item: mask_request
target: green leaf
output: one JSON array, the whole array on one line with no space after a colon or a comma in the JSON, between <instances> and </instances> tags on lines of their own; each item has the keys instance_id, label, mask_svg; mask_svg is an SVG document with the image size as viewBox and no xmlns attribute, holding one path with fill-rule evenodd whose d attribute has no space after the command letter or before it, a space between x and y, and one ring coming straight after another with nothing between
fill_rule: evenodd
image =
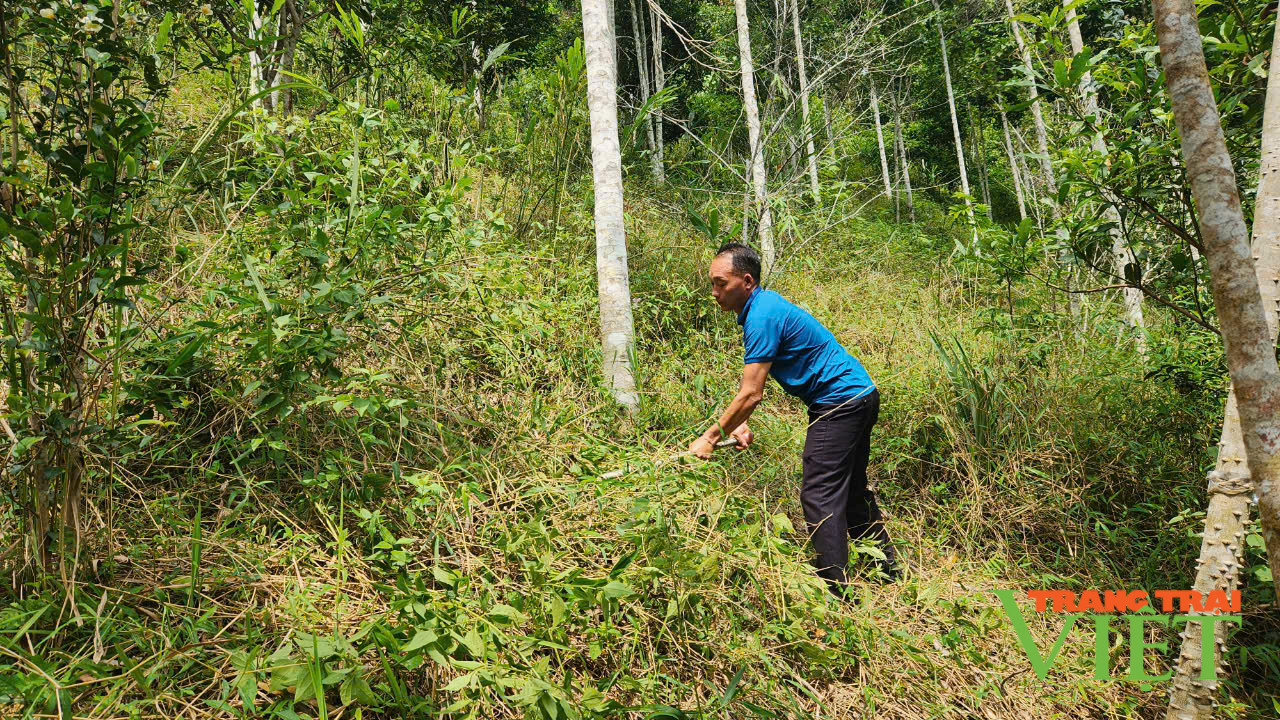
<instances>
[{"instance_id":1,"label":"green leaf","mask_svg":"<svg viewBox=\"0 0 1280 720\"><path fill-rule=\"evenodd\" d=\"M607 583L603 589L603 593L606 598L615 599L635 595L635 591L625 584L616 580Z\"/></svg>"},{"instance_id":2,"label":"green leaf","mask_svg":"<svg viewBox=\"0 0 1280 720\"><path fill-rule=\"evenodd\" d=\"M485 643L475 628L471 628L462 638L462 642L475 658L483 658L485 650Z\"/></svg>"},{"instance_id":3,"label":"green leaf","mask_svg":"<svg viewBox=\"0 0 1280 720\"><path fill-rule=\"evenodd\" d=\"M611 569L609 573L609 577L614 578L618 577L634 560L639 551L639 547L636 547L629 553L620 558Z\"/></svg>"},{"instance_id":4,"label":"green leaf","mask_svg":"<svg viewBox=\"0 0 1280 720\"><path fill-rule=\"evenodd\" d=\"M188 362L205 342L205 336L197 336L188 342L176 356L172 358L166 367L166 374L172 375L176 369L181 367Z\"/></svg>"},{"instance_id":5,"label":"green leaf","mask_svg":"<svg viewBox=\"0 0 1280 720\"><path fill-rule=\"evenodd\" d=\"M452 692L456 692L469 686L475 678L474 673L467 673L451 680L444 688L445 691Z\"/></svg>"},{"instance_id":6,"label":"green leaf","mask_svg":"<svg viewBox=\"0 0 1280 720\"><path fill-rule=\"evenodd\" d=\"M170 32L174 18L172 11L168 11L158 26L155 43L156 51L159 52L163 51L168 45Z\"/></svg>"},{"instance_id":7,"label":"green leaf","mask_svg":"<svg viewBox=\"0 0 1280 720\"><path fill-rule=\"evenodd\" d=\"M258 690L256 673L250 672L239 673L235 681L235 686L240 696L243 703L246 707L253 707Z\"/></svg>"},{"instance_id":8,"label":"green leaf","mask_svg":"<svg viewBox=\"0 0 1280 720\"><path fill-rule=\"evenodd\" d=\"M488 614L492 617L503 619L513 624L520 624L528 620L528 616L512 606L504 604L497 604L489 609Z\"/></svg>"},{"instance_id":9,"label":"green leaf","mask_svg":"<svg viewBox=\"0 0 1280 720\"><path fill-rule=\"evenodd\" d=\"M322 636L316 636L309 633L297 632L297 643L309 657L324 659L334 656L337 652L337 644L333 639Z\"/></svg>"},{"instance_id":10,"label":"green leaf","mask_svg":"<svg viewBox=\"0 0 1280 720\"><path fill-rule=\"evenodd\" d=\"M490 69L494 65L505 60L513 59L514 58L504 57L511 43L505 42L495 47L488 53L480 71L482 75Z\"/></svg>"},{"instance_id":11,"label":"green leaf","mask_svg":"<svg viewBox=\"0 0 1280 720\"><path fill-rule=\"evenodd\" d=\"M345 706L355 701L365 705L377 705L378 701L364 677L357 672L353 672L344 680L339 689L340 699Z\"/></svg>"},{"instance_id":12,"label":"green leaf","mask_svg":"<svg viewBox=\"0 0 1280 720\"><path fill-rule=\"evenodd\" d=\"M567 609L565 604L558 594L553 596L552 601L552 611L553 627L559 625L564 619L567 614Z\"/></svg>"},{"instance_id":13,"label":"green leaf","mask_svg":"<svg viewBox=\"0 0 1280 720\"><path fill-rule=\"evenodd\" d=\"M418 630L413 637L405 646L400 649L402 653L410 653L420 649L436 641L439 636L434 632L430 630Z\"/></svg>"},{"instance_id":14,"label":"green leaf","mask_svg":"<svg viewBox=\"0 0 1280 720\"><path fill-rule=\"evenodd\" d=\"M1058 87L1066 87L1070 85L1068 72L1068 68L1063 60L1059 58L1054 63L1054 75L1056 83Z\"/></svg>"},{"instance_id":15,"label":"green leaf","mask_svg":"<svg viewBox=\"0 0 1280 720\"><path fill-rule=\"evenodd\" d=\"M777 533L781 534L794 532L794 525L786 515L781 513L773 515L772 520L773 526Z\"/></svg>"},{"instance_id":16,"label":"green leaf","mask_svg":"<svg viewBox=\"0 0 1280 720\"><path fill-rule=\"evenodd\" d=\"M727 687L725 692L720 700L720 708L726 708L738 691L739 684L746 669L745 663L737 672Z\"/></svg>"},{"instance_id":17,"label":"green leaf","mask_svg":"<svg viewBox=\"0 0 1280 720\"><path fill-rule=\"evenodd\" d=\"M309 672L304 668L299 668L300 672L294 695L294 702L296 703L305 701L316 697L316 689L312 678Z\"/></svg>"},{"instance_id":18,"label":"green leaf","mask_svg":"<svg viewBox=\"0 0 1280 720\"><path fill-rule=\"evenodd\" d=\"M1091 52L1089 48L1085 47L1073 59L1071 64L1069 81L1072 86L1078 84L1084 73L1088 71L1091 57Z\"/></svg>"},{"instance_id":19,"label":"green leaf","mask_svg":"<svg viewBox=\"0 0 1280 720\"><path fill-rule=\"evenodd\" d=\"M1267 583L1273 582L1273 576L1269 567L1265 566L1261 566L1255 570L1255 576L1260 580Z\"/></svg>"},{"instance_id":20,"label":"green leaf","mask_svg":"<svg viewBox=\"0 0 1280 720\"><path fill-rule=\"evenodd\" d=\"M1265 542L1263 537L1256 533L1251 533L1246 537L1246 541L1249 546L1259 548L1265 548Z\"/></svg>"}]
</instances>

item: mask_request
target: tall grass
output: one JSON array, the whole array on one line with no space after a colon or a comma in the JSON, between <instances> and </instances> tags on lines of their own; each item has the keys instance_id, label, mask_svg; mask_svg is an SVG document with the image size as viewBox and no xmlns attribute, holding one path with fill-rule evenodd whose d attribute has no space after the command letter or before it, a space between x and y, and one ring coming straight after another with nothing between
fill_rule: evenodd
<instances>
[{"instance_id":1,"label":"tall grass","mask_svg":"<svg viewBox=\"0 0 1280 720\"><path fill-rule=\"evenodd\" d=\"M225 159L247 212L223 231L185 227L183 269L157 292L156 330L131 359L127 403L150 420L90 460L119 480L90 501L94 565L65 599L18 588L0 611L0 712L108 717L735 717L1154 717L1164 696L1091 678L1091 638L1072 636L1047 685L1034 680L990 591L996 587L1185 585L1196 544L1191 534L1221 388L1186 389L1159 377L1145 378L1131 351L1047 316L999 327L981 309L1006 288L956 274L930 251L943 216L922 202L920 226L893 228L882 205L834 229L798 218L805 253L775 287L813 312L868 366L886 398L870 469L914 574L899 586L860 585L857 605L836 605L813 574L797 496L804 409L772 386L755 424L757 446L704 463L661 464L731 398L740 371L740 332L730 315L715 313L702 280L710 243L683 224L674 196L628 190L642 411L628 418L601 391L587 193L565 171L487 183L483 197L456 174L469 156L446 161L439 112L426 125L387 109L347 106L295 126L252 124ZM1275 623L1260 617L1241 638L1256 655L1275 645ZM562 200L528 207L526 184L558 181ZM1231 681L1239 717L1260 692L1245 674ZM495 115L491 133L511 132L516 119ZM625 463L638 470L609 482L599 476ZM1057 634L1051 618L1035 618L1037 637ZM521 208L518 229L494 207Z\"/></svg>"}]
</instances>

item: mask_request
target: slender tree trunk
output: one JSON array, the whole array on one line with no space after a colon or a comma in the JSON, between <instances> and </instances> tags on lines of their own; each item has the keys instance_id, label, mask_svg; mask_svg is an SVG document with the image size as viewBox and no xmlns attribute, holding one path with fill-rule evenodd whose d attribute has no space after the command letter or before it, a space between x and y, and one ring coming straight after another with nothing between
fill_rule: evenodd
<instances>
[{"instance_id":1,"label":"slender tree trunk","mask_svg":"<svg viewBox=\"0 0 1280 720\"><path fill-rule=\"evenodd\" d=\"M653 72L654 94L662 93L665 85L665 77L662 53L662 25L660 15L654 10L651 15L652 26ZM655 158L654 163L655 179L658 184L665 184L664 147L664 126L662 112L660 106L653 115L654 123L655 146L654 150Z\"/></svg>"},{"instance_id":2,"label":"slender tree trunk","mask_svg":"<svg viewBox=\"0 0 1280 720\"><path fill-rule=\"evenodd\" d=\"M830 91L823 96L823 101L824 127L827 143L827 148L834 148L834 136L833 132L831 110L830 106L831 96Z\"/></svg>"},{"instance_id":3,"label":"slender tree trunk","mask_svg":"<svg viewBox=\"0 0 1280 720\"><path fill-rule=\"evenodd\" d=\"M283 51L277 65L272 86L277 87L289 81L288 74L293 70L296 48L302 33L302 18L296 6L296 0L286 0L281 12L281 33L284 34L287 20L288 34L282 39ZM291 89L284 89L283 106L281 104L280 90L273 90L270 95L272 109L288 115L292 109L292 98Z\"/></svg>"},{"instance_id":4,"label":"slender tree trunk","mask_svg":"<svg viewBox=\"0 0 1280 720\"><path fill-rule=\"evenodd\" d=\"M802 115L802 124L807 156L807 162L811 191L816 202L820 202L820 189L817 165L817 157L815 151L810 118L809 89L805 61L805 54L801 31L800 18L798 6L800 0L790 0L792 23L796 53Z\"/></svg>"},{"instance_id":5,"label":"slender tree trunk","mask_svg":"<svg viewBox=\"0 0 1280 720\"><path fill-rule=\"evenodd\" d=\"M989 220L994 220L993 215L986 156L985 151L985 142L980 124L975 117L976 113L971 110L970 115L971 151L975 153L977 164L979 184L981 189L983 200L986 206L986 213Z\"/></svg>"},{"instance_id":6,"label":"slender tree trunk","mask_svg":"<svg viewBox=\"0 0 1280 720\"><path fill-rule=\"evenodd\" d=\"M938 0L932 0L935 13L935 23L939 36L943 67L944 80L951 120L958 165L960 174L961 187L972 232L975 249L977 244L977 233L971 198L960 128L953 89L951 81L947 49Z\"/></svg>"},{"instance_id":7,"label":"slender tree trunk","mask_svg":"<svg viewBox=\"0 0 1280 720\"><path fill-rule=\"evenodd\" d=\"M1121 218L1113 198L1109 193L1105 196L1108 201L1104 208L1105 219L1110 225L1109 234L1112 241L1112 257L1116 275L1126 281L1129 276L1128 267L1138 268L1136 257L1125 241L1121 226ZM1135 332L1136 348L1144 358L1147 353L1141 291L1133 286L1122 290L1126 324ZM1073 55L1081 53L1084 46L1075 10L1070 0L1063 0L1068 22L1068 29ZM1095 116L1095 122L1100 123L1099 110L1096 93L1092 85L1090 72L1085 72L1080 81L1086 115ZM1100 130L1094 134L1091 141L1092 150L1105 158L1109 153ZM1139 281L1142 272L1137 269Z\"/></svg>"},{"instance_id":8,"label":"slender tree trunk","mask_svg":"<svg viewBox=\"0 0 1280 720\"><path fill-rule=\"evenodd\" d=\"M473 76L474 80L473 101L476 109L479 126L479 132L484 133L485 104L482 85L483 81L482 72L484 55L478 45L473 40L470 46L474 63Z\"/></svg>"},{"instance_id":9,"label":"slender tree trunk","mask_svg":"<svg viewBox=\"0 0 1280 720\"><path fill-rule=\"evenodd\" d=\"M754 74L750 43L750 34L746 9L746 0L735 0L735 9L745 116L748 128L751 160L750 164L752 181L759 217L758 231L764 266L761 273L767 280L776 260L776 252L774 244L771 209L768 202L764 150L761 138L759 114L754 87Z\"/></svg>"},{"instance_id":10,"label":"slender tree trunk","mask_svg":"<svg viewBox=\"0 0 1280 720\"><path fill-rule=\"evenodd\" d=\"M256 0L253 0L252 5L253 10L250 19L250 29L249 38L251 46L248 56L249 92L251 97L257 94L261 88L263 62L258 50L258 44L260 40L262 25L262 19L259 12ZM261 98L257 98L252 101L252 107L262 107Z\"/></svg>"},{"instance_id":11,"label":"slender tree trunk","mask_svg":"<svg viewBox=\"0 0 1280 720\"><path fill-rule=\"evenodd\" d=\"M1040 159L1042 178L1046 194L1052 204L1055 220L1061 213L1057 203L1057 188L1050 158L1047 137L1047 131L1043 116L1041 103L1037 87L1033 83L1027 87L1031 100L1031 107ZM1021 26L1016 17L1011 0L1004 0L1015 40L1025 70L1029 77L1033 72L1031 54L1022 34ZM1080 301L1077 295L1070 291L1070 272L1063 275L1069 309L1073 317L1080 316ZM1058 226L1056 234L1064 246L1068 239L1066 229ZM1063 249L1059 255L1059 262L1065 266Z\"/></svg>"},{"instance_id":12,"label":"slender tree trunk","mask_svg":"<svg viewBox=\"0 0 1280 720\"><path fill-rule=\"evenodd\" d=\"M1002 124L1003 136L1016 196L1020 219L1027 218L1024 195L1020 173L1009 130L1009 125L1006 112L1001 109L1000 114Z\"/></svg>"},{"instance_id":13,"label":"slender tree trunk","mask_svg":"<svg viewBox=\"0 0 1280 720\"><path fill-rule=\"evenodd\" d=\"M1209 478L1209 499L1194 590L1202 593L1216 589L1235 590L1239 579L1241 542L1249 521L1251 479L1235 392L1228 396L1216 468ZM1280 51L1280 25L1273 36L1272 58L1263 119L1261 168L1254 220L1252 249L1255 275L1267 323L1268 338L1274 341L1277 331L1277 282L1280 278L1280 67L1274 61ZM1214 715L1213 703L1218 694L1218 681L1198 679L1201 665L1219 666L1225 649L1225 629L1222 623L1215 623L1212 657L1202 657L1199 628L1189 624L1182 636L1182 647L1175 673L1166 720L1210 720ZM1279 543L1274 519L1266 541L1273 577L1280 577L1280 561L1274 548ZM1273 518L1278 514L1275 481L1271 479L1270 492L1259 492L1260 511L1265 501Z\"/></svg>"},{"instance_id":14,"label":"slender tree trunk","mask_svg":"<svg viewBox=\"0 0 1280 720\"><path fill-rule=\"evenodd\" d=\"M640 19L642 15L638 14L636 0L630 0L630 13L636 50L636 62L642 107L649 102L649 91L650 83L647 58L648 52L646 48L645 35L646 28ZM661 172L661 166L657 156L654 132L654 122L652 113L645 109L644 127L646 132L647 146L650 152L651 169L656 182Z\"/></svg>"},{"instance_id":15,"label":"slender tree trunk","mask_svg":"<svg viewBox=\"0 0 1280 720\"><path fill-rule=\"evenodd\" d=\"M609 0L582 0L582 11L587 71L587 87L591 132L598 285L604 377L615 400L633 412L639 405L631 362L634 332L629 286L623 206L621 157L618 136L616 97L616 57L614 53L613 24Z\"/></svg>"},{"instance_id":16,"label":"slender tree trunk","mask_svg":"<svg viewBox=\"0 0 1280 720\"><path fill-rule=\"evenodd\" d=\"M907 156L901 128L901 112L898 98L896 94L891 94L891 101L893 106L895 131L895 142L896 152L900 159L901 172L905 187L908 212L913 223L915 219L912 189Z\"/></svg>"},{"instance_id":17,"label":"slender tree trunk","mask_svg":"<svg viewBox=\"0 0 1280 720\"><path fill-rule=\"evenodd\" d=\"M880 116L879 102L874 79L870 77L870 99L876 134L883 181L887 198L892 198L892 188Z\"/></svg>"}]
</instances>

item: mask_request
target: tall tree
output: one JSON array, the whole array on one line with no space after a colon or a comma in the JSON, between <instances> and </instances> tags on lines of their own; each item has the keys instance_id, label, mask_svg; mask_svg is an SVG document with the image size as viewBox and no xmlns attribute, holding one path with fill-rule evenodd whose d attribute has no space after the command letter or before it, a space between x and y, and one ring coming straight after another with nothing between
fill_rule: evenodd
<instances>
[{"instance_id":1,"label":"tall tree","mask_svg":"<svg viewBox=\"0 0 1280 720\"><path fill-rule=\"evenodd\" d=\"M1228 396L1215 468L1209 477L1209 498L1194 590L1202 593L1217 589L1234 590L1239 580L1240 558L1237 550L1249 523L1251 480L1235 391ZM1273 44L1263 120L1260 180L1257 190L1253 234L1254 271L1267 321L1268 338L1275 339L1278 327L1276 307L1280 297L1276 282L1280 281L1280 68L1274 60L1280 53L1280 23L1273 33ZM1213 657L1203 657L1199 628L1188 625L1184 632L1166 720L1210 720L1218 690L1217 679L1201 680L1199 670L1204 665L1218 667L1224 651L1225 626L1215 622ZM1273 577L1280 577L1280 555L1275 548L1280 545L1273 520L1266 541ZM1274 486L1259 495L1260 506L1265 502L1272 517L1280 515Z\"/></svg>"},{"instance_id":2,"label":"tall tree","mask_svg":"<svg viewBox=\"0 0 1280 720\"><path fill-rule=\"evenodd\" d=\"M1047 197L1053 208L1055 220L1059 213L1057 201L1058 191L1049 154L1047 131L1038 90L1035 82L1029 82L1028 86L1034 127L1036 135L1043 184ZM1025 40L1011 0L1004 0L1012 31L1027 78L1031 79L1034 75L1030 49ZM1073 316L1079 316L1079 298L1070 291L1069 275L1065 282L1068 305ZM1055 230L1061 245L1065 246L1068 239L1066 230L1060 226ZM1065 247L1059 254L1060 261L1065 251Z\"/></svg>"},{"instance_id":3,"label":"tall tree","mask_svg":"<svg viewBox=\"0 0 1280 720\"><path fill-rule=\"evenodd\" d=\"M1109 233L1112 244L1111 252L1116 275L1123 280L1135 276L1140 282L1141 274L1135 255L1126 242L1121 227L1121 219L1113 199L1104 206L1104 216L1109 226ZM1138 351L1143 357L1147 354L1141 290L1135 287L1127 287L1122 290L1126 324L1136 333L1135 342ZM1074 0L1063 0L1068 24L1068 31L1073 54L1077 56L1085 49L1074 5ZM1100 122L1098 103L1090 72L1085 71L1080 79L1085 115L1093 117L1095 123ZM1102 157L1107 157L1108 151L1102 133L1099 129L1091 138L1091 148Z\"/></svg>"},{"instance_id":4,"label":"tall tree","mask_svg":"<svg viewBox=\"0 0 1280 720\"><path fill-rule=\"evenodd\" d=\"M662 26L661 17L657 10L653 10L651 16L651 29L653 57L653 72L654 94L660 94L665 86L665 76L662 51ZM655 141L653 167L656 182L660 184L665 183L664 138L664 125L661 104L653 114Z\"/></svg>"},{"instance_id":5,"label":"tall tree","mask_svg":"<svg viewBox=\"0 0 1280 720\"><path fill-rule=\"evenodd\" d=\"M877 92L874 77L869 76L871 108L875 126L882 176L886 198L892 198L892 188L880 115L880 111Z\"/></svg>"},{"instance_id":6,"label":"tall tree","mask_svg":"<svg viewBox=\"0 0 1280 720\"><path fill-rule=\"evenodd\" d=\"M616 95L616 61L613 19L609 0L582 0L582 17L585 46L588 105L591 133L598 288L604 377L615 399L631 411L639 407L631 361L634 335L629 284L623 205L621 156L618 135Z\"/></svg>"},{"instance_id":7,"label":"tall tree","mask_svg":"<svg viewBox=\"0 0 1280 720\"><path fill-rule=\"evenodd\" d=\"M1182 146L1182 157L1196 205L1233 389L1237 402L1248 467L1257 489L1261 522L1271 564L1280 569L1280 371L1275 360L1275 343L1268 326L1234 174L1206 67L1193 0L1154 0L1154 18L1167 85ZM1280 596L1280 573L1272 577Z\"/></svg>"},{"instance_id":8,"label":"tall tree","mask_svg":"<svg viewBox=\"0 0 1280 720\"><path fill-rule=\"evenodd\" d=\"M966 209L976 247L976 222L974 216L966 167L962 140L951 76L945 35L942 22L941 11L937 0L931 0L934 8L935 22L940 44L943 67L943 76L952 126L955 147L960 175L961 187L966 205Z\"/></svg>"},{"instance_id":9,"label":"tall tree","mask_svg":"<svg viewBox=\"0 0 1280 720\"><path fill-rule=\"evenodd\" d=\"M891 92L891 100L894 114L895 150L898 156L901 170L901 175L905 186L908 210L911 221L915 222L914 206L908 159L902 133L901 110L897 94Z\"/></svg>"},{"instance_id":10,"label":"tall tree","mask_svg":"<svg viewBox=\"0 0 1280 720\"><path fill-rule=\"evenodd\" d=\"M263 62L259 50L263 21L259 11L256 0L250 0L247 4L250 11L249 16L249 39L250 47L248 55L248 90L250 97L255 97L251 104L255 107L262 107L261 98L255 98L261 87Z\"/></svg>"},{"instance_id":11,"label":"tall tree","mask_svg":"<svg viewBox=\"0 0 1280 720\"><path fill-rule=\"evenodd\" d=\"M1020 219L1024 219L1027 217L1023 187L1017 160L1010 133L1008 120L1006 111L1002 108L1000 112L1004 143L1010 167L1010 171L1014 186Z\"/></svg>"},{"instance_id":12,"label":"tall tree","mask_svg":"<svg viewBox=\"0 0 1280 720\"><path fill-rule=\"evenodd\" d=\"M792 24L796 54L802 116L802 130L806 147L808 171L811 189L815 202L820 202L820 189L817 165L817 157L815 151L810 117L809 90L805 59L805 53L801 30L799 8L799 0L790 0Z\"/></svg>"},{"instance_id":13,"label":"tall tree","mask_svg":"<svg viewBox=\"0 0 1280 720\"><path fill-rule=\"evenodd\" d=\"M762 275L767 279L776 261L771 212L767 194L767 182L764 158L764 148L761 140L760 121L754 85L754 68L751 51L750 34L745 0L735 0L735 8L738 46L740 58L740 73L743 92L744 112L748 126L751 182L753 186L759 220L758 231L763 259Z\"/></svg>"},{"instance_id":14,"label":"tall tree","mask_svg":"<svg viewBox=\"0 0 1280 720\"><path fill-rule=\"evenodd\" d=\"M644 16L637 12L637 0L630 0L629 6L636 51L636 63L640 93L640 98L642 107L648 104L650 95L650 83L647 58L648 54L647 44L645 40L645 25L640 19ZM656 181L661 171L661 165L658 158L654 134L654 117L646 108L644 122L648 149L650 153L652 171Z\"/></svg>"},{"instance_id":15,"label":"tall tree","mask_svg":"<svg viewBox=\"0 0 1280 720\"><path fill-rule=\"evenodd\" d=\"M276 88L290 81L289 75L293 70L297 47L301 37L305 21L297 6L297 0L285 0L280 17L280 38L276 45L280 51L275 67L274 78L270 86ZM284 88L283 105L281 103L281 90L273 89L269 96L271 110L288 115L292 112L292 88Z\"/></svg>"}]
</instances>

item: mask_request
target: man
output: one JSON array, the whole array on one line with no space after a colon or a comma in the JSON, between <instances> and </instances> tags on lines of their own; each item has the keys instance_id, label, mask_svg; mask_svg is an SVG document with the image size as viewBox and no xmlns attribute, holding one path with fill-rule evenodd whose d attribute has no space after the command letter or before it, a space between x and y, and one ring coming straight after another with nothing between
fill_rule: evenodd
<instances>
[{"instance_id":1,"label":"man","mask_svg":"<svg viewBox=\"0 0 1280 720\"><path fill-rule=\"evenodd\" d=\"M861 363L841 346L832 333L805 311L784 299L776 292L759 288L760 258L748 245L728 242L717 251L709 270L713 296L721 309L736 313L743 330L745 365L739 391L720 419L688 446L691 453L706 460L726 430L743 450L753 442L753 434L745 422L762 399L766 375L772 375L785 391L800 398L808 407L809 425L802 459L803 473L801 501L817 555L814 565L833 593L841 595L845 584L849 549L847 537L876 539L886 559L875 563L891 581L900 578L900 570L873 493L866 486L871 430L878 416L880 398L877 389Z\"/></svg>"}]
</instances>

